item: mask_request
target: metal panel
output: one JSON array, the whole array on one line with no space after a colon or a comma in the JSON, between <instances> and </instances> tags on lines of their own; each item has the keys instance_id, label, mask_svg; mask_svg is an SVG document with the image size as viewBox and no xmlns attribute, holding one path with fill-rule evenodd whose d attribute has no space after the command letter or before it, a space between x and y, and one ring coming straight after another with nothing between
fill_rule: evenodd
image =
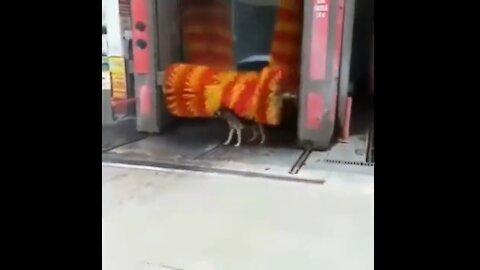
<instances>
[{"instance_id":1,"label":"metal panel","mask_svg":"<svg viewBox=\"0 0 480 270\"><path fill-rule=\"evenodd\" d=\"M304 24L302 46L301 85L298 130L298 137L301 144L304 145L310 144L317 149L324 149L329 148L335 125L335 119L338 81L335 61L338 25L337 21L337 17L339 13L339 0L306 0L304 6Z\"/></svg>"},{"instance_id":2,"label":"metal panel","mask_svg":"<svg viewBox=\"0 0 480 270\"><path fill-rule=\"evenodd\" d=\"M154 34L152 20L155 15L149 12L153 10L154 4L154 0L133 0L132 5L132 20L133 28L132 33L133 39L134 69L136 74L149 74L151 71L151 67L150 63L152 59L152 50Z\"/></svg>"},{"instance_id":3,"label":"metal panel","mask_svg":"<svg viewBox=\"0 0 480 270\"><path fill-rule=\"evenodd\" d=\"M111 84L110 75L107 58L102 56L102 125L112 124L114 121L113 117L113 113L111 103ZM104 86L103 84L104 82L105 84Z\"/></svg>"},{"instance_id":4,"label":"metal panel","mask_svg":"<svg viewBox=\"0 0 480 270\"><path fill-rule=\"evenodd\" d=\"M340 63L341 67L340 68L338 108L337 114L338 116L338 121L343 129L345 127L347 118L348 100L348 95L350 79L351 59L352 46L354 18L355 10L355 0L345 0L344 14L345 14L344 18L343 31L342 46L341 59Z\"/></svg>"},{"instance_id":5,"label":"metal panel","mask_svg":"<svg viewBox=\"0 0 480 270\"><path fill-rule=\"evenodd\" d=\"M156 80L157 68L156 63L157 55L156 24L156 0L132 0L132 23L133 27L132 32L133 39L134 69L134 75L135 95L137 98L137 131L153 133L161 132L165 124L162 118L161 105L160 90L157 86Z\"/></svg>"},{"instance_id":6,"label":"metal panel","mask_svg":"<svg viewBox=\"0 0 480 270\"><path fill-rule=\"evenodd\" d=\"M113 117L113 113L111 105L111 93L110 91L102 90L102 125L111 124L114 122Z\"/></svg>"}]
</instances>

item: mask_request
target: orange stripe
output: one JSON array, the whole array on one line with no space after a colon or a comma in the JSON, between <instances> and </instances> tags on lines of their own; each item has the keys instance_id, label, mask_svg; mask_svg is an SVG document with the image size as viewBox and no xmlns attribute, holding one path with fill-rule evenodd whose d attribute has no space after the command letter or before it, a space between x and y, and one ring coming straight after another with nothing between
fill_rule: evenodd
<instances>
[{"instance_id":1,"label":"orange stripe","mask_svg":"<svg viewBox=\"0 0 480 270\"><path fill-rule=\"evenodd\" d=\"M195 19L201 17L207 16L223 18L224 17L228 17L226 13L226 9L222 7L218 7L206 6L205 7L195 8L191 8L183 12L183 18L187 20L191 19Z\"/></svg>"},{"instance_id":2,"label":"orange stripe","mask_svg":"<svg viewBox=\"0 0 480 270\"><path fill-rule=\"evenodd\" d=\"M275 69L272 73L272 79L269 85L269 95L267 101L267 105L266 118L267 122L271 125L276 125L280 124L280 120L282 107L282 100L279 95L280 93L280 84L282 73Z\"/></svg>"},{"instance_id":3,"label":"orange stripe","mask_svg":"<svg viewBox=\"0 0 480 270\"><path fill-rule=\"evenodd\" d=\"M191 107L195 117L205 117L210 116L206 110L205 89L206 85L211 84L214 76L216 72L209 68L203 67L198 67L195 72L190 75L189 80L189 86L185 92L191 97L187 100L187 104Z\"/></svg>"},{"instance_id":4,"label":"orange stripe","mask_svg":"<svg viewBox=\"0 0 480 270\"><path fill-rule=\"evenodd\" d=\"M301 32L302 30L302 26L301 22L293 22L277 21L275 28L275 32L279 32L294 33Z\"/></svg>"},{"instance_id":5,"label":"orange stripe","mask_svg":"<svg viewBox=\"0 0 480 270\"><path fill-rule=\"evenodd\" d=\"M190 35L200 34L217 35L226 39L227 40L231 40L233 39L232 34L230 30L227 26L221 26L215 25L209 26L198 24L194 24L196 25L189 25L184 27L183 30L184 35L187 39Z\"/></svg>"},{"instance_id":6,"label":"orange stripe","mask_svg":"<svg viewBox=\"0 0 480 270\"><path fill-rule=\"evenodd\" d=\"M182 23L184 26L195 25L206 25L215 26L225 26L225 27L229 26L231 22L229 18L227 17L212 17L208 14L200 14L202 15L197 15L187 16L182 19Z\"/></svg>"},{"instance_id":7,"label":"orange stripe","mask_svg":"<svg viewBox=\"0 0 480 270\"><path fill-rule=\"evenodd\" d=\"M199 53L202 51L196 51L195 53L190 56L188 61L192 63L195 62L199 64L203 61L211 61L209 62L205 62L204 65L210 65L213 63L221 63L232 62L233 60L233 55L227 52L223 52L205 51L203 53Z\"/></svg>"},{"instance_id":8,"label":"orange stripe","mask_svg":"<svg viewBox=\"0 0 480 270\"><path fill-rule=\"evenodd\" d=\"M208 70L207 70L202 78L202 87L199 92L197 97L197 101L199 108L200 116L205 117L210 117L214 115L209 112L209 111L207 107L207 102L205 92L206 94L206 86L212 84L215 78L216 73L214 70L210 69Z\"/></svg>"},{"instance_id":9,"label":"orange stripe","mask_svg":"<svg viewBox=\"0 0 480 270\"><path fill-rule=\"evenodd\" d=\"M234 107L234 112L240 117L247 119L253 119L255 110L252 108L254 104L253 100L255 95L256 88L259 82L258 75L254 78L244 83L243 91L240 95Z\"/></svg>"},{"instance_id":10,"label":"orange stripe","mask_svg":"<svg viewBox=\"0 0 480 270\"><path fill-rule=\"evenodd\" d=\"M303 0L281 0L278 8L276 22L270 55L270 66L281 67L286 69L279 82L271 82L280 86L280 90L294 93L297 92L300 84L299 72L301 60L302 28L303 24ZM273 107L277 106L281 106L281 100L273 98L269 99ZM264 117L264 115L259 115L262 120L267 122L272 121ZM275 114L273 109L268 109L271 118Z\"/></svg>"},{"instance_id":11,"label":"orange stripe","mask_svg":"<svg viewBox=\"0 0 480 270\"><path fill-rule=\"evenodd\" d=\"M198 45L223 46L228 48L232 51L231 47L233 43L232 39L228 37L222 36L215 33L189 33L191 34L187 34L185 38L188 43L186 48L193 46L193 44Z\"/></svg>"},{"instance_id":12,"label":"orange stripe","mask_svg":"<svg viewBox=\"0 0 480 270\"><path fill-rule=\"evenodd\" d=\"M280 7L279 7L277 15L277 21L293 22L297 22L302 20L302 16L298 12L294 12L291 10Z\"/></svg>"},{"instance_id":13,"label":"orange stripe","mask_svg":"<svg viewBox=\"0 0 480 270\"><path fill-rule=\"evenodd\" d=\"M278 42L274 42L272 48L272 53L276 53L280 54L281 53L283 54L296 55L300 56L301 48L301 44L290 42L286 42L282 43Z\"/></svg>"},{"instance_id":14,"label":"orange stripe","mask_svg":"<svg viewBox=\"0 0 480 270\"><path fill-rule=\"evenodd\" d=\"M221 103L223 107L228 108L229 108L232 98L233 90L237 81L238 77L236 79L230 82L225 85L222 91L223 92L222 97L222 101Z\"/></svg>"},{"instance_id":15,"label":"orange stripe","mask_svg":"<svg viewBox=\"0 0 480 270\"><path fill-rule=\"evenodd\" d=\"M265 78L262 83L258 85L258 105L257 105L255 118L258 123L265 124L273 124L268 121L267 115L267 111L270 104L268 104L270 95L276 93L271 93L271 84L274 79L279 71L278 69L265 68L262 70L261 77Z\"/></svg>"},{"instance_id":16,"label":"orange stripe","mask_svg":"<svg viewBox=\"0 0 480 270\"><path fill-rule=\"evenodd\" d=\"M276 31L274 34L273 38L273 42L290 42L301 43L302 37L301 38L302 32L303 31L293 32L286 32Z\"/></svg>"},{"instance_id":17,"label":"orange stripe","mask_svg":"<svg viewBox=\"0 0 480 270\"><path fill-rule=\"evenodd\" d=\"M198 94L199 89L201 86L201 82L202 84L201 78L203 74L207 69L206 67L202 66L197 66L192 69L192 70L188 76L186 81L186 85L184 93L185 100L188 107L195 117L199 114L198 109L199 111L198 106L195 101L195 96L199 95Z\"/></svg>"},{"instance_id":18,"label":"orange stripe","mask_svg":"<svg viewBox=\"0 0 480 270\"><path fill-rule=\"evenodd\" d=\"M176 80L179 73L182 69L186 67L185 65L179 64L175 64L177 65L172 65L167 68L165 77L166 79L165 94L167 106L168 110L174 115L178 114L176 101L177 103L177 97L175 96L176 92L175 87Z\"/></svg>"},{"instance_id":19,"label":"orange stripe","mask_svg":"<svg viewBox=\"0 0 480 270\"><path fill-rule=\"evenodd\" d=\"M280 8L290 10L294 12L303 12L303 0L281 0L279 4L279 6Z\"/></svg>"},{"instance_id":20,"label":"orange stripe","mask_svg":"<svg viewBox=\"0 0 480 270\"><path fill-rule=\"evenodd\" d=\"M227 99L227 95L226 92L229 92L235 81L237 77L238 72L228 71L216 73L211 84L207 85L205 88L205 96L207 109L209 113L213 115L222 105L223 99Z\"/></svg>"},{"instance_id":21,"label":"orange stripe","mask_svg":"<svg viewBox=\"0 0 480 270\"><path fill-rule=\"evenodd\" d=\"M189 63L194 64L203 65L207 65L218 70L223 70L228 69L233 67L233 56L209 55L195 55L194 57L190 57L188 61Z\"/></svg>"},{"instance_id":22,"label":"orange stripe","mask_svg":"<svg viewBox=\"0 0 480 270\"><path fill-rule=\"evenodd\" d=\"M230 17L228 10L223 3L215 2L205 2L200 6L190 6L184 14L182 18L183 39L184 39L186 59L188 63L204 65L210 66L222 70L234 67L233 36L230 25L231 24Z\"/></svg>"},{"instance_id":23,"label":"orange stripe","mask_svg":"<svg viewBox=\"0 0 480 270\"><path fill-rule=\"evenodd\" d=\"M185 67L182 67L177 74L176 78L175 79L175 86L174 88L176 100L175 105L176 103L176 110L177 116L188 116L192 115L192 111L186 105L186 101L183 96L184 89L187 88L185 84L189 75L193 69L193 66L189 65L185 65Z\"/></svg>"},{"instance_id":24,"label":"orange stripe","mask_svg":"<svg viewBox=\"0 0 480 270\"><path fill-rule=\"evenodd\" d=\"M252 81L256 82L255 81L259 78L256 72L247 72L239 75L237 80L235 83L235 85L232 90L230 101L228 108L233 110L238 102L241 95L245 90L246 85Z\"/></svg>"},{"instance_id":25,"label":"orange stripe","mask_svg":"<svg viewBox=\"0 0 480 270\"><path fill-rule=\"evenodd\" d=\"M300 57L297 56L299 55L294 55L282 53L272 52L271 56L270 57L272 66L273 65L285 65L294 68L298 68L300 67L296 67L300 64Z\"/></svg>"}]
</instances>

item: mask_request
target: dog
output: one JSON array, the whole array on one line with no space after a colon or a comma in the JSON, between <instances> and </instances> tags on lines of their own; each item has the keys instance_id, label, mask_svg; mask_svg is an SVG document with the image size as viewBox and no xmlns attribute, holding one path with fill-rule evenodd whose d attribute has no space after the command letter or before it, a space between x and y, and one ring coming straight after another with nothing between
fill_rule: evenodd
<instances>
[{"instance_id":1,"label":"dog","mask_svg":"<svg viewBox=\"0 0 480 270\"><path fill-rule=\"evenodd\" d=\"M260 144L264 144L266 140L266 136L265 131L263 125L254 122L250 120L241 119L230 110L223 108L216 112L216 116L226 121L229 127L229 134L227 139L224 143L224 145L229 145L233 138L235 132L237 136L237 143L233 146L238 147L242 144L242 131L245 129L252 131L252 137L247 142L252 142L256 140L260 134Z\"/></svg>"},{"instance_id":2,"label":"dog","mask_svg":"<svg viewBox=\"0 0 480 270\"><path fill-rule=\"evenodd\" d=\"M222 108L214 114L219 118L224 119L227 123L229 127L229 132L227 140L223 143L228 146L231 142L235 133L237 134L237 143L233 146L240 147L242 143L242 131L245 129L251 130L253 136L247 142L254 142L260 134L260 144L264 144L266 140L266 135L265 130L262 124L255 123L254 121L250 120L243 119L237 116L234 112L226 108ZM297 95L292 94L288 93L283 93L280 97L284 100L292 100L297 107L298 105L298 99Z\"/></svg>"}]
</instances>

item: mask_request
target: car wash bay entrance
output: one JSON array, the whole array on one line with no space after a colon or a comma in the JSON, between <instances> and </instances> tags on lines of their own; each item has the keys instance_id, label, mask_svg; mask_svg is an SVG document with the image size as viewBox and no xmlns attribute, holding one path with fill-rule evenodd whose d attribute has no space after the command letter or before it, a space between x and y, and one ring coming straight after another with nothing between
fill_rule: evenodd
<instances>
[{"instance_id":1,"label":"car wash bay entrance","mask_svg":"<svg viewBox=\"0 0 480 270\"><path fill-rule=\"evenodd\" d=\"M320 180L314 172L320 169L349 171L363 173L373 173L373 166L368 157L370 127L373 122L373 109L369 103L372 98L353 74L351 62L355 56L354 29L358 28L359 2L364 10L374 7L366 0L317 0L304 2L304 10L301 67L301 83L297 98L298 112L283 126L267 129L267 141L265 145L245 144L238 148L222 145L229 131L225 123L216 119L181 119L173 117L168 113L163 96L164 72L169 64L183 62L183 42L181 36L180 12L182 1L160 0L132 0L133 56L134 87L137 107L136 132L146 135L144 139L114 147L103 153L103 161L156 166L214 171L285 178ZM262 66L268 57L279 1L237 1L224 1L231 9L237 68ZM365 76L369 77L369 61L358 69L365 69ZM364 34L362 40L368 39L368 34Z\"/></svg>"}]
</instances>

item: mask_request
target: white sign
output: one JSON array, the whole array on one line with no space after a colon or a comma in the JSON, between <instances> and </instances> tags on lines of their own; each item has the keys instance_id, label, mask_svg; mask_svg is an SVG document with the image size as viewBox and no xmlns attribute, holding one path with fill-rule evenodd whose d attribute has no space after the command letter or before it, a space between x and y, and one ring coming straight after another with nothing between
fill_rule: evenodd
<instances>
[{"instance_id":1,"label":"white sign","mask_svg":"<svg viewBox=\"0 0 480 270\"><path fill-rule=\"evenodd\" d=\"M111 83L110 72L108 71L102 71L102 90L111 90Z\"/></svg>"},{"instance_id":2,"label":"white sign","mask_svg":"<svg viewBox=\"0 0 480 270\"><path fill-rule=\"evenodd\" d=\"M317 18L325 18L328 11L328 2L327 4L325 0L317 0L313 7L315 16Z\"/></svg>"}]
</instances>

